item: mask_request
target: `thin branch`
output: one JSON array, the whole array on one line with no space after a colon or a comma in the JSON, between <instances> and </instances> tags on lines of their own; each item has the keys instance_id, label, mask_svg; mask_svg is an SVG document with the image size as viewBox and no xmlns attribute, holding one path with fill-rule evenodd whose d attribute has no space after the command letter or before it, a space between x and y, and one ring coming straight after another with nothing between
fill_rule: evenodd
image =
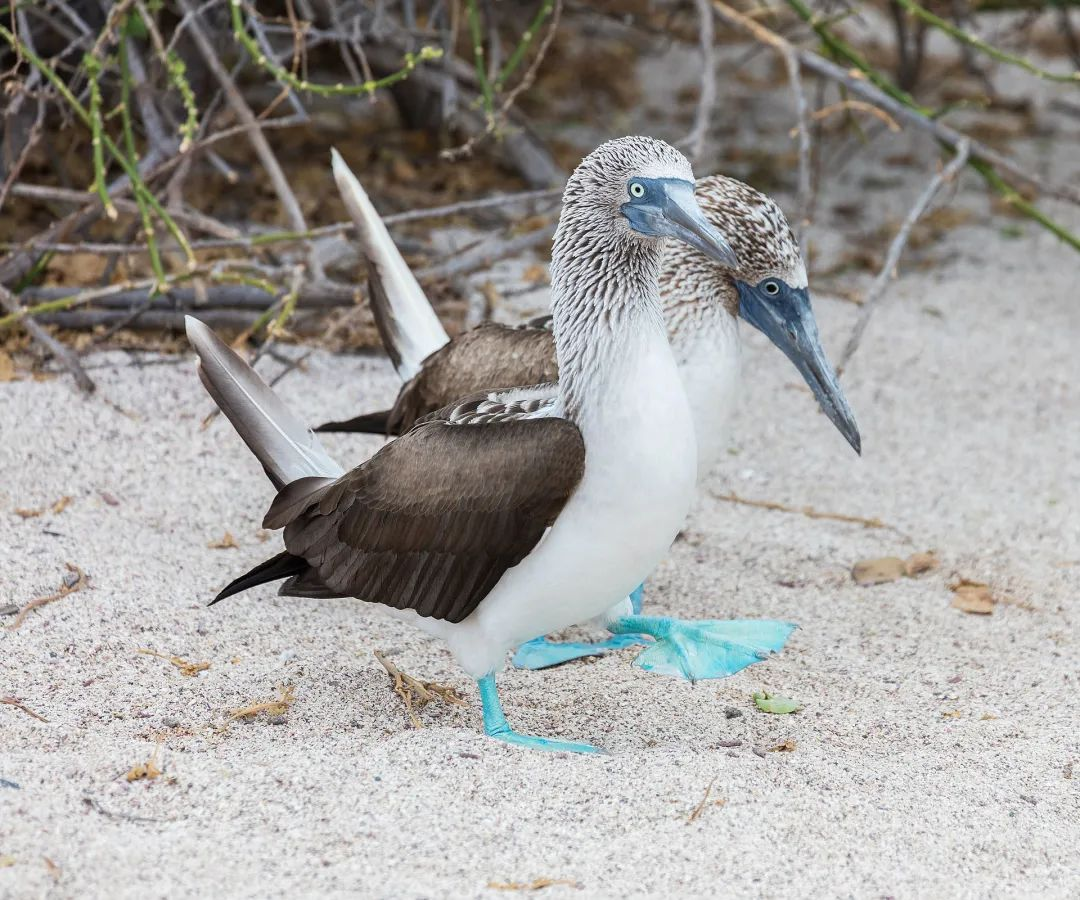
<instances>
[{"instance_id":1,"label":"thin branch","mask_svg":"<svg viewBox=\"0 0 1080 900\"><path fill-rule=\"evenodd\" d=\"M41 346L46 353L56 359L73 377L79 389L86 393L92 393L97 386L83 368L74 352L49 334L41 325L32 320L27 320L24 325L28 333L35 342ZM22 311L16 298L4 287L0 284L0 307L8 316L17 315Z\"/></svg>"},{"instance_id":2,"label":"thin branch","mask_svg":"<svg viewBox=\"0 0 1080 900\"><path fill-rule=\"evenodd\" d=\"M888 250L884 264L867 293L854 326L836 366L837 374L841 374L858 348L870 318L880 302L890 281L896 276L896 268L915 224L925 212L940 189L955 178L957 174L968 162L969 147L965 142L950 162L936 173L909 211Z\"/></svg>"},{"instance_id":3,"label":"thin branch","mask_svg":"<svg viewBox=\"0 0 1080 900\"><path fill-rule=\"evenodd\" d=\"M695 0L699 22L699 42L702 58L701 63L702 67L699 97L693 126L685 138L679 143L686 148L691 161L697 163L703 154L709 128L711 111L716 99L716 76L714 54L715 31L714 26L714 14L709 0Z\"/></svg>"}]
</instances>

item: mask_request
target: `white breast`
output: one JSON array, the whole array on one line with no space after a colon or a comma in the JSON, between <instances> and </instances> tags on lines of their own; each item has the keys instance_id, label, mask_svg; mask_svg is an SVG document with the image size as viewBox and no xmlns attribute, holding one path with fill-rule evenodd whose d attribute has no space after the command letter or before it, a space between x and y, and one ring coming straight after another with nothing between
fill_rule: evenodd
<instances>
[{"instance_id":1,"label":"white breast","mask_svg":"<svg viewBox=\"0 0 1080 900\"><path fill-rule=\"evenodd\" d=\"M706 477L726 451L730 437L729 425L739 390L741 355L737 320L721 307L715 306L697 317L680 319L670 333L671 344L691 411L697 437L699 480Z\"/></svg>"},{"instance_id":2,"label":"white breast","mask_svg":"<svg viewBox=\"0 0 1080 900\"><path fill-rule=\"evenodd\" d=\"M632 337L639 345L625 347L605 378L604 396L591 404L579 423L586 443L586 465L582 482L540 544L522 563L508 571L476 611L459 625L417 623L447 640L463 667L476 678L501 667L505 652L523 641L600 615L641 583L663 558L683 524L696 490L697 446L690 410L667 338L658 328Z\"/></svg>"}]
</instances>

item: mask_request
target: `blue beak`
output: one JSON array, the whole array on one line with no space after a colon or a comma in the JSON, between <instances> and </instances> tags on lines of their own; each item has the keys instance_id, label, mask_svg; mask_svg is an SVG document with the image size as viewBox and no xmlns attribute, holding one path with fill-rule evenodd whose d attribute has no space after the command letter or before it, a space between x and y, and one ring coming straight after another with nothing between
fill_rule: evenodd
<instances>
[{"instance_id":1,"label":"blue beak","mask_svg":"<svg viewBox=\"0 0 1080 900\"><path fill-rule=\"evenodd\" d=\"M851 409L839 385L836 374L821 346L818 330L807 289L792 289L784 285L773 295L768 294L760 287L736 280L739 299L739 314L765 335L791 360L813 392L821 408L857 453L861 454L861 437Z\"/></svg>"},{"instance_id":2,"label":"blue beak","mask_svg":"<svg viewBox=\"0 0 1080 900\"><path fill-rule=\"evenodd\" d=\"M621 206L621 211L636 231L650 236L675 238L690 245L714 261L733 268L738 266L738 257L728 242L706 218L694 196L694 184L680 179L660 179L635 179L647 189L643 196L629 201Z\"/></svg>"}]
</instances>

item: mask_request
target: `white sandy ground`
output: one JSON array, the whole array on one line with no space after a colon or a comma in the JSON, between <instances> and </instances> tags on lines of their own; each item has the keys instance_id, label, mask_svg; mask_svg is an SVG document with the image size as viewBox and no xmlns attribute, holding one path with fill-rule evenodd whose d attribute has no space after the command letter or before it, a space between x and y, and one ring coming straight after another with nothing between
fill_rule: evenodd
<instances>
[{"instance_id":1,"label":"white sandy ground","mask_svg":"<svg viewBox=\"0 0 1080 900\"><path fill-rule=\"evenodd\" d=\"M523 731L594 742L612 751L601 759L539 754L506 747L482 737L476 691L438 644L356 602L281 599L265 588L208 609L204 603L225 581L277 549L256 537L271 488L224 420L200 429L210 404L187 361L106 353L90 359L101 392L81 400L66 379L0 385L0 602L20 602L54 590L68 561L87 570L93 585L33 614L17 633L0 632L0 695L15 695L49 723L0 705L0 860L0 897L498 897L488 883L566 879L543 896L735 896L1064 897L1080 893L1080 717L1077 713L1080 447L1079 314L1076 259L1039 231L1006 241L993 226L954 231L939 266L899 281L844 380L864 433L864 459L851 455L776 351L749 335L744 399L731 451L665 566L648 583L648 609L688 617L773 616L801 623L786 652L725 681L688 685L630 668L631 652L542 673L508 672L500 681L509 719ZM318 353L281 383L281 394L314 421L390 400L396 382L386 361ZM407 672L460 686L468 708L425 708L423 730L412 730L371 651L386 649ZM935 549L944 561L940 572L871 589L854 586L847 571L860 558ZM947 581L955 574L988 580L1020 602L979 618L951 608ZM708 494L733 490L747 497L881 519L894 531L730 504ZM229 710L273 697L279 684L295 685L296 701L283 720L229 723ZM825 342L834 352L855 316L850 303L818 299ZM749 695L762 687L802 700L805 711L784 717L756 712ZM165 775L153 782L127 783L123 774L155 753ZM22 520L14 508L48 505L65 494L74 498L63 513ZM193 678L140 648L212 664ZM344 458L358 458L376 445L337 436L329 445ZM228 529L240 549L208 549ZM792 738L795 751L754 753ZM711 784L710 803L687 822Z\"/></svg>"}]
</instances>

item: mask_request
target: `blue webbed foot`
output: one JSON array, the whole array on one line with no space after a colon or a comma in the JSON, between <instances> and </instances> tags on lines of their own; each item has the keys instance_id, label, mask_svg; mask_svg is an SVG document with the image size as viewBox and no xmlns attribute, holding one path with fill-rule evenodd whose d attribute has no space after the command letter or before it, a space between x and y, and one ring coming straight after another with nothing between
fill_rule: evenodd
<instances>
[{"instance_id":1,"label":"blue webbed foot","mask_svg":"<svg viewBox=\"0 0 1080 900\"><path fill-rule=\"evenodd\" d=\"M781 649L796 626L792 623L769 620L726 620L686 621L663 617L629 616L612 623L611 628L616 633L628 632L652 634L656 639L656 643L638 655L633 664L646 671L676 676L692 681L729 676Z\"/></svg>"},{"instance_id":2,"label":"blue webbed foot","mask_svg":"<svg viewBox=\"0 0 1080 900\"><path fill-rule=\"evenodd\" d=\"M539 637L529 641L519 647L513 657L511 663L515 668L533 670L539 670L556 666L576 659L593 656L602 656L612 651L635 645L649 645L653 640L643 635L625 634L614 635L604 641L594 642L555 642L546 637ZM639 585L629 596L630 605L634 616L641 613L643 593L643 585Z\"/></svg>"},{"instance_id":3,"label":"blue webbed foot","mask_svg":"<svg viewBox=\"0 0 1080 900\"><path fill-rule=\"evenodd\" d=\"M600 656L614 650L629 646L648 644L652 641L645 636L630 634L614 635L606 640L598 642L557 642L544 637L536 638L520 646L512 658L512 666L520 669L539 670L559 665L573 660L590 656Z\"/></svg>"},{"instance_id":4,"label":"blue webbed foot","mask_svg":"<svg viewBox=\"0 0 1080 900\"><path fill-rule=\"evenodd\" d=\"M602 754L606 751L589 744L557 740L521 734L512 729L506 719L497 691L493 674L478 680L483 712L484 730L489 737L514 745L530 749L554 752L568 752L592 754Z\"/></svg>"}]
</instances>

